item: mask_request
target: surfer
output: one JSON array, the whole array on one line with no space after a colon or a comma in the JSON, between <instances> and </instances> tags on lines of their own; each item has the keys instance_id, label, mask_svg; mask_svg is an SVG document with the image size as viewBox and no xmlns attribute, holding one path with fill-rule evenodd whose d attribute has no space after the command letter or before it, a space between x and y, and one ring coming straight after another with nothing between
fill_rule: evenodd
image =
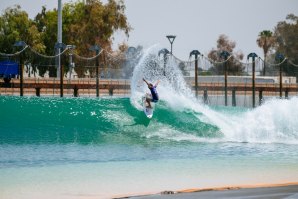
<instances>
[{"instance_id":1,"label":"surfer","mask_svg":"<svg viewBox=\"0 0 298 199\"><path fill-rule=\"evenodd\" d=\"M151 95L146 95L146 102L148 103L148 107L151 108L152 108L151 106L151 102L155 102L154 103L158 102L159 98L156 88L159 83L159 79L153 87L153 84L152 83L148 83L143 77L143 80L147 85L151 93Z\"/></svg>"}]
</instances>

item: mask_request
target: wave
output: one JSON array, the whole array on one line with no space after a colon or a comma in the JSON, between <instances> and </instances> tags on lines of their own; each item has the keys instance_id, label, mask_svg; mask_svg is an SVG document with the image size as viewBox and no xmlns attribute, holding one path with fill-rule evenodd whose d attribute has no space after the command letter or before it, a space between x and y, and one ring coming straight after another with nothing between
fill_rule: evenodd
<instances>
[{"instance_id":1,"label":"wave","mask_svg":"<svg viewBox=\"0 0 298 199\"><path fill-rule=\"evenodd\" d=\"M198 123L216 127L218 129L216 141L219 136L221 141L269 143L275 143L279 142L298 144L298 123L295 121L298 115L297 97L290 100L272 100L260 107L253 110L247 109L236 109L232 107L228 108L226 112L216 111L205 105L194 97L193 93L186 83L180 70L178 65L173 58L169 56L166 63L158 58L158 50L161 49L159 45L154 45L145 52L143 57L134 70L132 82L131 104L140 110L140 97L148 90L142 80L143 77L153 82L157 80L162 80L158 88L162 100L177 114L182 111L189 110L193 111L198 120ZM182 131L178 139L201 141L201 137L186 136ZM169 131L159 133L160 137L172 137L167 135ZM183 126L188 126L187 121ZM178 135L175 131L174 135ZM176 140L178 136L174 136Z\"/></svg>"},{"instance_id":2,"label":"wave","mask_svg":"<svg viewBox=\"0 0 298 199\"><path fill-rule=\"evenodd\" d=\"M131 82L131 98L47 98L0 96L0 106L1 110L0 119L0 144L18 143L22 144L55 143L104 144L146 144L182 142L239 142L262 143L275 143L298 144L298 124L296 120L298 116L298 98L283 100L278 99L272 100L257 108L252 109L229 107L212 107L204 105L200 100L196 99L190 89L185 82L177 64L169 57L166 65L158 56L159 45L155 45L147 50L134 70ZM161 80L158 89L160 99L155 108L153 119L146 118L142 110L141 101L142 95L149 91L142 79L143 77L152 82Z\"/></svg>"},{"instance_id":3,"label":"wave","mask_svg":"<svg viewBox=\"0 0 298 199\"><path fill-rule=\"evenodd\" d=\"M192 111L184 111L178 112L169 108L166 103L162 102L157 105L154 115L154 118L150 120L146 118L143 112L132 106L128 98L97 99L83 98L67 98L5 97L1 96L0 99L1 112L6 114L1 114L0 119L0 124L1 128L0 139L0 143L83 143L122 143L124 144L133 143L161 141L163 132L167 132L174 139L179 140L180 134L186 137L218 137L218 128L212 125L200 122Z\"/></svg>"},{"instance_id":4,"label":"wave","mask_svg":"<svg viewBox=\"0 0 298 199\"><path fill-rule=\"evenodd\" d=\"M298 144L298 124L295 119L298 118L298 99L294 98L287 100L273 100L268 102L262 106L255 109L240 109L220 107L211 108L206 106L199 105L193 107L184 103L184 108L172 107L164 101L159 102L156 106L153 119L150 120L145 117L144 113L133 106L128 98L114 99L50 98L0 97L1 112L0 121L1 132L0 133L0 143L21 143L25 144L32 143L73 143L88 144L92 143L97 144L107 143L111 144L115 143L130 144L164 142L162 143L187 141L188 142L239 142L262 143L281 143Z\"/></svg>"}]
</instances>

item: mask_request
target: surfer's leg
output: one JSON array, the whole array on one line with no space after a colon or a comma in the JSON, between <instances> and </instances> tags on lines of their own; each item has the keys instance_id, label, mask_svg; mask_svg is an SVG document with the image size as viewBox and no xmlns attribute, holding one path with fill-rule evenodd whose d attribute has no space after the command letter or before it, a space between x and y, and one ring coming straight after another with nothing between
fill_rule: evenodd
<instances>
[{"instance_id":1,"label":"surfer's leg","mask_svg":"<svg viewBox=\"0 0 298 199\"><path fill-rule=\"evenodd\" d=\"M146 100L148 104L148 107L151 108L151 99L147 98Z\"/></svg>"},{"instance_id":2,"label":"surfer's leg","mask_svg":"<svg viewBox=\"0 0 298 199\"><path fill-rule=\"evenodd\" d=\"M146 101L148 104L148 108L153 108L151 106L151 102L152 100L151 95L149 95L146 97Z\"/></svg>"}]
</instances>

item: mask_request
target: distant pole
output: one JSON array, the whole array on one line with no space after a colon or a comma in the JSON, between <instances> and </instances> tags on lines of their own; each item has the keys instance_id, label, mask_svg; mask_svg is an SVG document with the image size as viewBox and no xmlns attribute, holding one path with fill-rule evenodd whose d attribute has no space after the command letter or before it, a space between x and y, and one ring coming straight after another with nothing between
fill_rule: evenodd
<instances>
[{"instance_id":1,"label":"distant pole","mask_svg":"<svg viewBox=\"0 0 298 199\"><path fill-rule=\"evenodd\" d=\"M279 81L280 86L279 91L280 95L280 99L282 99L282 87L283 89L282 80L282 66L281 62L284 60L284 56L282 54L278 53L276 55L276 61L277 59L280 63L279 64L279 70L280 68L279 72L279 76L280 82Z\"/></svg>"},{"instance_id":2,"label":"distant pole","mask_svg":"<svg viewBox=\"0 0 298 199\"><path fill-rule=\"evenodd\" d=\"M259 105L262 105L263 99L263 90L259 90Z\"/></svg>"},{"instance_id":3,"label":"distant pole","mask_svg":"<svg viewBox=\"0 0 298 199\"><path fill-rule=\"evenodd\" d=\"M251 56L252 60L252 105L254 109L255 107L255 58L258 57L256 53L250 53L247 57L248 60Z\"/></svg>"},{"instance_id":4,"label":"distant pole","mask_svg":"<svg viewBox=\"0 0 298 199\"><path fill-rule=\"evenodd\" d=\"M237 89L233 88L232 93L232 106L236 106L236 90Z\"/></svg>"},{"instance_id":5,"label":"distant pole","mask_svg":"<svg viewBox=\"0 0 298 199\"><path fill-rule=\"evenodd\" d=\"M69 80L71 80L72 71L75 66L75 63L73 61L73 50L74 50L76 46L74 45L67 45L67 47L70 51L69 52Z\"/></svg>"},{"instance_id":6,"label":"distant pole","mask_svg":"<svg viewBox=\"0 0 298 199\"><path fill-rule=\"evenodd\" d=\"M266 61L267 61L264 57L264 60L263 65L264 63L263 68L263 76L267 75L266 74Z\"/></svg>"},{"instance_id":7,"label":"distant pole","mask_svg":"<svg viewBox=\"0 0 298 199\"><path fill-rule=\"evenodd\" d=\"M19 65L20 71L20 96L23 96L23 56L21 53L20 57L20 61Z\"/></svg>"},{"instance_id":8,"label":"distant pole","mask_svg":"<svg viewBox=\"0 0 298 199\"><path fill-rule=\"evenodd\" d=\"M280 99L282 99L282 86L283 88L282 81L282 67L280 64L280 72L279 70L280 76Z\"/></svg>"},{"instance_id":9,"label":"distant pole","mask_svg":"<svg viewBox=\"0 0 298 199\"><path fill-rule=\"evenodd\" d=\"M58 0L58 26L57 39L57 43L62 43L62 0ZM57 68L57 76L59 79L60 75L61 69L60 71L61 64L61 60L60 55L58 56L57 65L58 65ZM61 53L61 49L59 47L56 52L56 54L59 54Z\"/></svg>"},{"instance_id":10,"label":"distant pole","mask_svg":"<svg viewBox=\"0 0 298 199\"><path fill-rule=\"evenodd\" d=\"M63 88L64 90L63 82L63 78L64 76L63 71L63 67L64 66L60 65L60 97L63 97Z\"/></svg>"},{"instance_id":11,"label":"distant pole","mask_svg":"<svg viewBox=\"0 0 298 199\"><path fill-rule=\"evenodd\" d=\"M20 83L20 96L23 96L23 68L24 70L23 56L24 55L20 54L19 67ZM27 44L23 41L18 41L16 42L15 42L14 46L19 47L23 47L23 48L27 46Z\"/></svg>"},{"instance_id":12,"label":"distant pole","mask_svg":"<svg viewBox=\"0 0 298 199\"><path fill-rule=\"evenodd\" d=\"M208 91L205 87L203 97L204 99L204 103L207 104L208 104Z\"/></svg>"},{"instance_id":13,"label":"distant pole","mask_svg":"<svg viewBox=\"0 0 298 199\"><path fill-rule=\"evenodd\" d=\"M99 97L99 59L98 61L99 57L97 57L96 60L96 97ZM99 49L96 50L96 55L100 54L99 53Z\"/></svg>"},{"instance_id":14,"label":"distant pole","mask_svg":"<svg viewBox=\"0 0 298 199\"><path fill-rule=\"evenodd\" d=\"M99 97L99 56L97 56L96 59L96 97ZM96 55L99 55L99 53L101 49L101 47L97 45L95 45L91 47L90 46L89 50L97 52L96 53Z\"/></svg>"},{"instance_id":15,"label":"distant pole","mask_svg":"<svg viewBox=\"0 0 298 199\"><path fill-rule=\"evenodd\" d=\"M195 95L197 99L198 96L198 55L202 54L197 50L193 50L192 52L191 50L190 57L193 55L195 56Z\"/></svg>"},{"instance_id":16,"label":"distant pole","mask_svg":"<svg viewBox=\"0 0 298 199\"><path fill-rule=\"evenodd\" d=\"M60 56L58 56L59 58L59 63L60 65L59 70L60 76L59 74L60 84L60 97L63 97L63 67L61 65L60 60ZM55 47L56 52L61 52L61 48L62 50L69 47L62 43L57 43L56 42Z\"/></svg>"},{"instance_id":17,"label":"distant pole","mask_svg":"<svg viewBox=\"0 0 298 199\"><path fill-rule=\"evenodd\" d=\"M227 58L231 55L226 51L222 51L220 55L222 58L223 56L226 61L224 63L224 71L225 87L225 106L227 106Z\"/></svg>"},{"instance_id":18,"label":"distant pole","mask_svg":"<svg viewBox=\"0 0 298 199\"><path fill-rule=\"evenodd\" d=\"M170 52L172 56L172 45L176 37L177 36L172 35L168 35L165 37L167 37L171 45L171 51Z\"/></svg>"}]
</instances>

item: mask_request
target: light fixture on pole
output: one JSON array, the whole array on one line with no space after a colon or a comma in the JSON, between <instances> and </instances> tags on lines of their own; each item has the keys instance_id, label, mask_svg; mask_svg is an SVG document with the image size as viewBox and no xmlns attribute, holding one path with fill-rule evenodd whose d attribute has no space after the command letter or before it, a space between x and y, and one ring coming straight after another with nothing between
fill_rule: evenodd
<instances>
[{"instance_id":1,"label":"light fixture on pole","mask_svg":"<svg viewBox=\"0 0 298 199\"><path fill-rule=\"evenodd\" d=\"M21 53L19 59L19 69L18 73L20 77L20 96L23 96L23 64L24 66L23 60L23 56ZM28 45L23 41L16 41L14 45L16 47L23 47L23 49ZM4 80L9 82L10 81L10 77L6 80Z\"/></svg>"},{"instance_id":2,"label":"light fixture on pole","mask_svg":"<svg viewBox=\"0 0 298 199\"><path fill-rule=\"evenodd\" d=\"M70 50L69 53L69 80L71 80L72 71L75 66L75 62L74 64L72 57L73 59L73 50L77 47L74 45L67 45L66 48Z\"/></svg>"},{"instance_id":3,"label":"light fixture on pole","mask_svg":"<svg viewBox=\"0 0 298 199\"><path fill-rule=\"evenodd\" d=\"M280 99L282 99L282 91L283 87L282 82L282 64L285 58L283 54L279 53L277 53L275 57L276 60L280 62L278 63L280 70L279 69L279 74L280 78L279 79L280 81L279 80L280 86L279 90L280 92Z\"/></svg>"},{"instance_id":4,"label":"light fixture on pole","mask_svg":"<svg viewBox=\"0 0 298 199\"><path fill-rule=\"evenodd\" d=\"M198 96L198 56L202 54L197 50L194 50L190 52L190 58L193 54L195 57L195 92L197 98Z\"/></svg>"},{"instance_id":5,"label":"light fixture on pole","mask_svg":"<svg viewBox=\"0 0 298 199\"><path fill-rule=\"evenodd\" d=\"M96 97L99 97L99 57L96 57ZM96 55L97 56L98 56L101 50L101 47L98 45L94 45L90 47L89 50L94 51L95 51Z\"/></svg>"},{"instance_id":6,"label":"light fixture on pole","mask_svg":"<svg viewBox=\"0 0 298 199\"><path fill-rule=\"evenodd\" d=\"M67 46L63 43L61 43L57 42L54 47L56 50L56 52L59 52L58 56L56 56L56 62L57 60L59 70L57 70L57 72L59 71L58 77L60 78L60 97L63 97L63 71L64 71L63 66L61 63L60 54Z\"/></svg>"},{"instance_id":7,"label":"light fixture on pole","mask_svg":"<svg viewBox=\"0 0 298 199\"><path fill-rule=\"evenodd\" d=\"M62 0L58 0L58 4L57 17L57 43L62 43ZM61 50L60 48L56 48L56 55L58 55L56 59L57 73L57 77L59 78L61 74L60 75L61 71L61 58L60 56Z\"/></svg>"},{"instance_id":8,"label":"light fixture on pole","mask_svg":"<svg viewBox=\"0 0 298 199\"><path fill-rule=\"evenodd\" d=\"M252 105L254 109L255 107L255 58L259 57L258 56L257 54L253 52L254 53L250 53L247 57L247 61L250 58L252 58Z\"/></svg>"},{"instance_id":9,"label":"light fixture on pole","mask_svg":"<svg viewBox=\"0 0 298 199\"><path fill-rule=\"evenodd\" d=\"M222 51L220 54L220 57L222 57L226 60L222 63L224 63L224 72L225 88L225 106L227 106L227 90L228 92L227 87L227 64L228 58L230 55L230 53L226 51Z\"/></svg>"},{"instance_id":10,"label":"light fixture on pole","mask_svg":"<svg viewBox=\"0 0 298 199\"><path fill-rule=\"evenodd\" d=\"M177 36L172 35L168 35L165 37L167 37L171 45L171 51L170 51L172 55L172 45L176 37Z\"/></svg>"}]
</instances>

